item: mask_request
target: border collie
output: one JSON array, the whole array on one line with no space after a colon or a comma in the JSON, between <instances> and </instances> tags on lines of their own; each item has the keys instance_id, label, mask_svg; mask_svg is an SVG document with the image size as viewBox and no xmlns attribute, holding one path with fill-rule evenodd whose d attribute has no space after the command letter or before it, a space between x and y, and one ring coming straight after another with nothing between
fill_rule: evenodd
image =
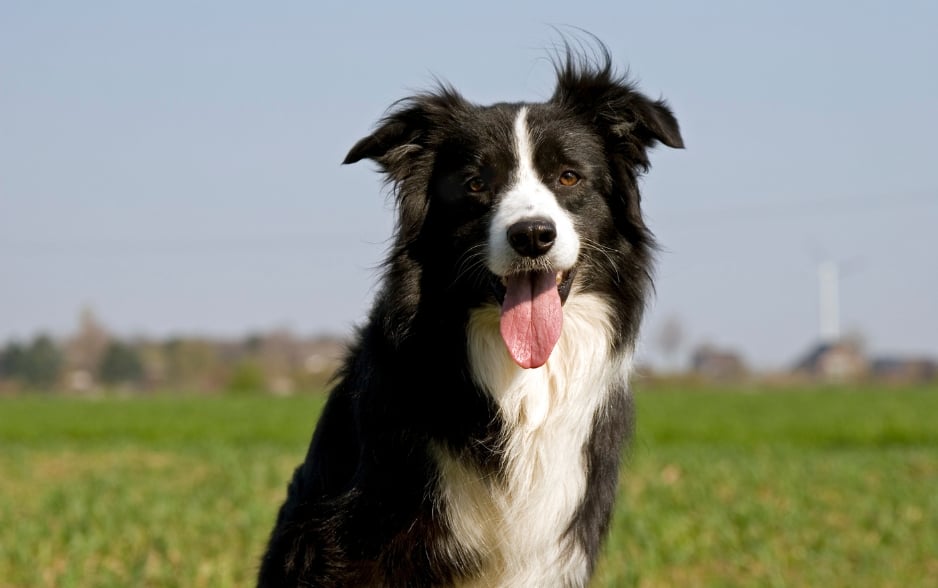
<instances>
[{"instance_id":1,"label":"border collie","mask_svg":"<svg viewBox=\"0 0 938 588\"><path fill-rule=\"evenodd\" d=\"M614 70L606 47L591 58L569 49L554 62L558 80L552 97L544 103L472 104L447 85L396 103L374 132L354 145L343 163L375 160L392 186L398 218L381 286L366 324L359 330L316 428L304 463L296 470L261 564L258 586L493 586L512 587L585 586L592 575L611 516L623 446L632 424L627 376L650 282L654 239L642 218L637 178L650 166L646 151L657 143L682 148L679 126L664 100L651 101Z\"/></svg>"}]
</instances>

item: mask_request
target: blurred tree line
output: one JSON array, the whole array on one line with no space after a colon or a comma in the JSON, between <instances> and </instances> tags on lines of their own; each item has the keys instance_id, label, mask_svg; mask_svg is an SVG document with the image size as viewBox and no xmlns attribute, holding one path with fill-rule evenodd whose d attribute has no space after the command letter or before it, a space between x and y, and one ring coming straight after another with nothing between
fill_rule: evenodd
<instances>
[{"instance_id":1,"label":"blurred tree line","mask_svg":"<svg viewBox=\"0 0 938 588\"><path fill-rule=\"evenodd\" d=\"M90 309L82 311L77 331L60 342L46 335L38 335L28 342L11 341L0 347L0 392L49 392L58 391L85 393L109 390L136 391L173 391L289 394L297 391L322 390L344 353L345 341L335 337L301 338L282 330L253 335L239 340L220 340L203 337L177 337L161 340L141 338L125 339L112 336Z\"/></svg>"}]
</instances>

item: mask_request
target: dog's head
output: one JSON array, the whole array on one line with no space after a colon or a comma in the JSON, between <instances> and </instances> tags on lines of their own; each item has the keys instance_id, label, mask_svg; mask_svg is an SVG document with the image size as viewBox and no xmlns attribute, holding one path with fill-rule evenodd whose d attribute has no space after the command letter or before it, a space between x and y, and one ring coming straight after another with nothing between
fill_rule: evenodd
<instances>
[{"instance_id":1,"label":"dog's head","mask_svg":"<svg viewBox=\"0 0 938 588\"><path fill-rule=\"evenodd\" d=\"M448 86L398 102L373 133L357 142L343 163L372 159L380 165L394 187L399 212L396 251L415 259L426 275L438 277L437 289L472 304L498 303L501 307L501 333L512 356L521 367L537 367L545 363L560 334L564 302L572 291L593 290L613 293L645 291L652 238L642 219L636 177L648 168L647 150L658 142L677 148L684 146L677 123L665 102L649 100L613 70L607 52L598 66L569 52L557 66L557 87L547 103L502 103L484 107L470 103Z\"/></svg>"}]
</instances>

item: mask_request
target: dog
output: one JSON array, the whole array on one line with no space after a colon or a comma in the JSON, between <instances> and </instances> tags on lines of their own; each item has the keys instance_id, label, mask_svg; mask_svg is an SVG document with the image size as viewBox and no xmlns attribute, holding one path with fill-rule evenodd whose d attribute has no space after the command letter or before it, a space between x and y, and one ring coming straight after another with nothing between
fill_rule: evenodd
<instances>
[{"instance_id":1,"label":"dog","mask_svg":"<svg viewBox=\"0 0 938 588\"><path fill-rule=\"evenodd\" d=\"M623 448L633 425L628 376L653 270L654 238L642 217L638 179L649 167L648 150L657 144L683 148L679 125L665 101L649 99L614 68L606 46L588 54L568 48L554 59L557 87L547 102L476 105L445 84L394 104L373 133L353 145L343 163L372 159L386 176L396 202L397 220L380 287L366 323L359 329L317 425L304 462L295 471L260 566L258 586L528 587L588 585L611 519Z\"/></svg>"}]
</instances>

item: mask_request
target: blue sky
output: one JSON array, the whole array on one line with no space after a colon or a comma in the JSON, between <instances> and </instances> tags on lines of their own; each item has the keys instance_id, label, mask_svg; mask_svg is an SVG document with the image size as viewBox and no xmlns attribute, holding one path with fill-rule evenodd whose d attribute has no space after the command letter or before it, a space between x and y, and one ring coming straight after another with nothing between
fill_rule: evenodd
<instances>
[{"instance_id":1,"label":"blue sky","mask_svg":"<svg viewBox=\"0 0 938 588\"><path fill-rule=\"evenodd\" d=\"M0 5L0 339L71 332L81 308L89 304L110 329L124 335L190 333L233 335L282 326L300 333L345 332L361 318L369 303L393 218L379 179L370 165L339 166L348 148L369 130L389 104L444 77L474 102L545 99L553 88L547 50L559 39L552 26L578 26L599 36L650 96L668 98L682 125L687 150L656 150L643 187L648 220L662 243L656 297L645 327L644 355L656 357L655 335L666 317L680 318L688 347L706 341L740 349L751 362L766 367L784 366L807 347L817 334L817 262L824 258L847 262L841 300L844 329L862 333L873 352L938 355L938 34L938 4L931 2L774 2L644 3L618 2L328 3L156 2L7 2Z\"/></svg>"}]
</instances>

